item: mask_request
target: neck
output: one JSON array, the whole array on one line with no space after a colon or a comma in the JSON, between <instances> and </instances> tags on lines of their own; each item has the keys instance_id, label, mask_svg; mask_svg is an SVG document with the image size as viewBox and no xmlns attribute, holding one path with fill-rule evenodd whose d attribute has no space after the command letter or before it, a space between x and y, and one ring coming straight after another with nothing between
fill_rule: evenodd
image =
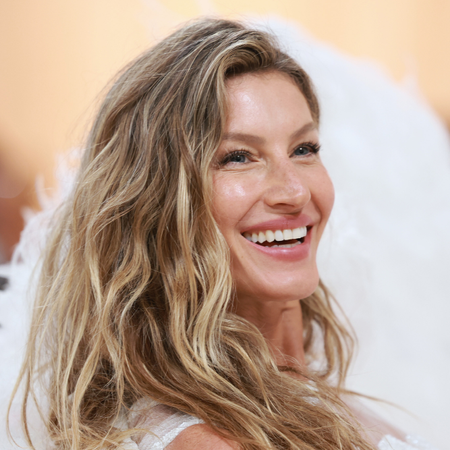
<instances>
[{"instance_id":1,"label":"neck","mask_svg":"<svg viewBox=\"0 0 450 450\"><path fill-rule=\"evenodd\" d=\"M282 302L278 301L268 302L238 302L236 310L237 314L254 324L262 333L272 350L279 366L289 366L295 368L299 368L304 367L305 361L303 345L303 331L302 314L300 301L296 301Z\"/></svg>"}]
</instances>

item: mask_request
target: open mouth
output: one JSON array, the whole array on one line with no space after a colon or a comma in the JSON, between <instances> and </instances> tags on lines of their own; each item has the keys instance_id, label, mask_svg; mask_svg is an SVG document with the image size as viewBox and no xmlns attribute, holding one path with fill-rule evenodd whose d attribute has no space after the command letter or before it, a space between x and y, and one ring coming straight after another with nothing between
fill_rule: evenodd
<instances>
[{"instance_id":1,"label":"open mouth","mask_svg":"<svg viewBox=\"0 0 450 450\"><path fill-rule=\"evenodd\" d=\"M246 239L258 245L269 247L291 248L302 244L303 243L308 232L311 227L299 227L301 228L278 230L274 231L270 230L255 232L244 232L243 235Z\"/></svg>"}]
</instances>

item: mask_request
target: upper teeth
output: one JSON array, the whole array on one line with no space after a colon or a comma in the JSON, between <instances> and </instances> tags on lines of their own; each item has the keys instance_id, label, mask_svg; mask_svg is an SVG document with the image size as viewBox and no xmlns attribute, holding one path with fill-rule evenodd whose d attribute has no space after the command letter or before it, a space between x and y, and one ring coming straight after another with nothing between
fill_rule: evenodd
<instances>
[{"instance_id":1,"label":"upper teeth","mask_svg":"<svg viewBox=\"0 0 450 450\"><path fill-rule=\"evenodd\" d=\"M248 232L244 233L244 237L249 240L255 243L257 242L261 243L268 242L290 240L295 239L299 239L305 237L307 233L307 227L299 227L301 228L279 230L271 231L271 230L255 232L252 233Z\"/></svg>"}]
</instances>

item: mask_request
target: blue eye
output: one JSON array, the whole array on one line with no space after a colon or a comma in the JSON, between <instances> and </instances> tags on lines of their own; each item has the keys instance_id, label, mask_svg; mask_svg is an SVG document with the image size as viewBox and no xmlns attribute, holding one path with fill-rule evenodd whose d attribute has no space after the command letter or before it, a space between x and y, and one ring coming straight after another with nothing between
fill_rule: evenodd
<instances>
[{"instance_id":1,"label":"blue eye","mask_svg":"<svg viewBox=\"0 0 450 450\"><path fill-rule=\"evenodd\" d=\"M229 161L230 162L234 162L241 163L245 162L246 158L246 155L240 154L234 154L230 156Z\"/></svg>"},{"instance_id":2,"label":"blue eye","mask_svg":"<svg viewBox=\"0 0 450 450\"><path fill-rule=\"evenodd\" d=\"M320 145L315 143L312 143L308 142L308 143L301 144L301 145L294 149L293 155L298 156L306 156L309 154L317 154L320 149Z\"/></svg>"},{"instance_id":3,"label":"blue eye","mask_svg":"<svg viewBox=\"0 0 450 450\"><path fill-rule=\"evenodd\" d=\"M225 165L229 163L244 163L248 162L248 152L241 150L237 150L239 151L235 151L231 152L224 157L220 164Z\"/></svg>"}]
</instances>

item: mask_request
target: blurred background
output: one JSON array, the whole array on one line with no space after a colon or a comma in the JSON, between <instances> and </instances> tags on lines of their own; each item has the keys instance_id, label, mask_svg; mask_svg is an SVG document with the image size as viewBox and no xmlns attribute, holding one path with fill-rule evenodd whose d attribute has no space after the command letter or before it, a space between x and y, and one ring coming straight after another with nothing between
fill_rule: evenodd
<instances>
[{"instance_id":1,"label":"blurred background","mask_svg":"<svg viewBox=\"0 0 450 450\"><path fill-rule=\"evenodd\" d=\"M23 209L27 206L38 207L35 192L36 177L40 176L45 187L50 189L54 184L55 155L73 147L80 146L102 88L122 66L180 23L201 14L218 14L236 18L274 15L298 22L307 33L349 55L378 62L397 82L408 84L422 94L446 123L450 125L450 59L448 55L450 44L450 0L160 0L42 0L38 2L27 0L1 0L0 9L0 263L9 260L23 225Z\"/></svg>"}]
</instances>

